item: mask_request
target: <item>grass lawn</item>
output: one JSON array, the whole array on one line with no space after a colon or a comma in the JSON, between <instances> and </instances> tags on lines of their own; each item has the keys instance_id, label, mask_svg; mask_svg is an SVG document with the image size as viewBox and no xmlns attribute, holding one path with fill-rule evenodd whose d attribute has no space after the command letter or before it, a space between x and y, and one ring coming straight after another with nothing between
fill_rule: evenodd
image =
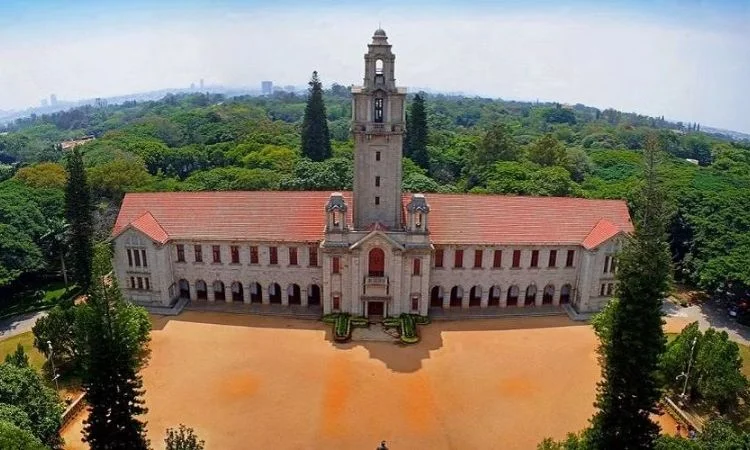
<instances>
[{"instance_id":1,"label":"grass lawn","mask_svg":"<svg viewBox=\"0 0 750 450\"><path fill-rule=\"evenodd\" d=\"M72 285L66 290L63 282L59 281L55 281L29 290L12 295L8 301L0 303L0 319L1 319L25 313L38 311L50 308L54 305L69 292L77 290L76 286ZM43 291L44 295L36 295L37 291Z\"/></svg>"},{"instance_id":2,"label":"grass lawn","mask_svg":"<svg viewBox=\"0 0 750 450\"><path fill-rule=\"evenodd\" d=\"M0 362L5 360L6 355L14 353L19 343L23 346L25 351L29 357L30 365L37 370L41 372L41 368L46 360L43 354L40 353L33 345L34 336L32 332L27 332L0 341Z\"/></svg>"}]
</instances>

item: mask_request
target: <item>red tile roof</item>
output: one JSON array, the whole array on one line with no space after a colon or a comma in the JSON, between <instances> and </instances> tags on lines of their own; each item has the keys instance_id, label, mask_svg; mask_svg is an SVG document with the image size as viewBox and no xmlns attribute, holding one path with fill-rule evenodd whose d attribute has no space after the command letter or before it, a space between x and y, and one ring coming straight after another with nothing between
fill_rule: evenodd
<instances>
[{"instance_id":1,"label":"red tile roof","mask_svg":"<svg viewBox=\"0 0 750 450\"><path fill-rule=\"evenodd\" d=\"M113 231L116 237L129 223L161 243L169 239L302 242L321 241L324 237L325 215L324 206L331 193L319 191L295 192L275 191L255 191L251 192L203 192L129 193L125 197ZM431 209L428 224L433 242L437 244L532 244L585 245L591 249L620 232L629 232L633 229L625 202L617 200L597 200L568 198L457 194L425 194ZM347 220L351 225L352 195L347 191L344 196L349 207ZM409 194L404 196L404 203L408 202Z\"/></svg>"},{"instance_id":2,"label":"red tile roof","mask_svg":"<svg viewBox=\"0 0 750 450\"><path fill-rule=\"evenodd\" d=\"M592 249L597 247L607 240L621 232L621 229L607 219L601 219L594 227L583 241L583 247L587 249Z\"/></svg>"}]
</instances>

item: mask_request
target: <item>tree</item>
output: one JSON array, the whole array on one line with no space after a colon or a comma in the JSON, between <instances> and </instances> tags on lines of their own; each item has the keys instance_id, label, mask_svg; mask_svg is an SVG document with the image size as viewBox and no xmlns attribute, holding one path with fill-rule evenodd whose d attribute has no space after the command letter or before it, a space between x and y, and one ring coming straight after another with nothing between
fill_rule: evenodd
<instances>
[{"instance_id":1,"label":"tree","mask_svg":"<svg viewBox=\"0 0 750 450\"><path fill-rule=\"evenodd\" d=\"M56 392L46 386L40 375L34 369L27 367L19 367L13 364L3 363L0 367L0 404L10 405L21 410L30 423L29 432L47 446L56 449L61 447L62 441L59 435L59 429L61 425L61 415L64 409ZM19 417L21 422L14 421L13 423L21 424L25 422L23 417ZM0 448L14 448L4 446L0 445ZM6 414L8 408L4 408Z\"/></svg>"},{"instance_id":2,"label":"tree","mask_svg":"<svg viewBox=\"0 0 750 450\"><path fill-rule=\"evenodd\" d=\"M518 160L519 154L519 150L518 146L513 139L512 131L508 125L503 123L494 123L487 131L482 139L480 144L476 150L466 155L466 164L465 168L466 174L469 180L469 186L474 186L485 180L488 172L496 162L503 161L514 161Z\"/></svg>"},{"instance_id":3,"label":"tree","mask_svg":"<svg viewBox=\"0 0 750 450\"><path fill-rule=\"evenodd\" d=\"M151 178L147 171L143 162L138 158L122 158L97 166L88 170L88 177L92 190L100 195L117 200L121 199L124 193L135 190L143 186L147 185Z\"/></svg>"},{"instance_id":4,"label":"tree","mask_svg":"<svg viewBox=\"0 0 750 450\"><path fill-rule=\"evenodd\" d=\"M64 167L59 164L53 163L41 163L36 165L20 168L16 173L14 177L28 186L38 188L48 188L63 189L66 183L67 174Z\"/></svg>"},{"instance_id":5,"label":"tree","mask_svg":"<svg viewBox=\"0 0 750 450\"><path fill-rule=\"evenodd\" d=\"M48 358L52 358L55 365L59 370L75 370L81 366L81 351L85 349L79 331L79 313L80 309L71 304L69 305L59 305L52 308L46 316L39 318L32 329L34 336L34 346ZM48 342L52 343L54 352L50 352Z\"/></svg>"},{"instance_id":6,"label":"tree","mask_svg":"<svg viewBox=\"0 0 750 450\"><path fill-rule=\"evenodd\" d=\"M47 219L47 231L41 237L49 254L54 257L59 257L61 270L66 289L68 285L68 277L65 259L70 226L64 218L51 217Z\"/></svg>"},{"instance_id":7,"label":"tree","mask_svg":"<svg viewBox=\"0 0 750 450\"><path fill-rule=\"evenodd\" d=\"M656 405L661 395L658 374L659 358L664 349L665 343L662 327L661 310L662 300L669 286L671 260L665 233L668 216L657 170L659 157L655 139L649 139L644 154L644 179L637 202L635 233L625 241L619 257L616 294L618 300L609 313L610 322L601 330L596 330L601 342L599 349L603 380L598 384L596 406L598 410L591 421L591 441L594 449L641 449L652 448L659 433L659 426L651 421L650 415L656 412Z\"/></svg>"},{"instance_id":8,"label":"tree","mask_svg":"<svg viewBox=\"0 0 750 450\"><path fill-rule=\"evenodd\" d=\"M318 77L317 71L314 71L310 82L308 83L310 87L301 130L302 146L302 154L314 161L321 161L330 157L332 153L325 106L322 94L322 84Z\"/></svg>"},{"instance_id":9,"label":"tree","mask_svg":"<svg viewBox=\"0 0 750 450\"><path fill-rule=\"evenodd\" d=\"M43 262L41 251L28 235L20 231L15 226L0 223L0 286L6 285L17 279L22 273L28 272L42 268Z\"/></svg>"},{"instance_id":10,"label":"tree","mask_svg":"<svg viewBox=\"0 0 750 450\"><path fill-rule=\"evenodd\" d=\"M144 408L142 381L139 371L147 357L150 324L146 310L123 300L116 279L107 276L111 269L111 255L106 247L97 248L94 260L93 282L87 302L79 306L82 310L81 328L85 347L83 386L85 390L89 416L84 423L84 438L93 450L147 450L149 445L145 432L145 423L138 418L148 411Z\"/></svg>"},{"instance_id":11,"label":"tree","mask_svg":"<svg viewBox=\"0 0 750 450\"><path fill-rule=\"evenodd\" d=\"M36 437L29 431L21 428L11 423L4 421L0 421L0 448L12 450L48 450L48 448Z\"/></svg>"},{"instance_id":12,"label":"tree","mask_svg":"<svg viewBox=\"0 0 750 450\"><path fill-rule=\"evenodd\" d=\"M427 149L427 142L428 132L424 98L418 93L413 100L410 109L408 128L408 139L406 155L419 166L425 169L429 169L429 159Z\"/></svg>"},{"instance_id":13,"label":"tree","mask_svg":"<svg viewBox=\"0 0 750 450\"><path fill-rule=\"evenodd\" d=\"M730 341L726 332L709 328L699 340L700 345L695 358L695 364L696 372L690 376L694 377L696 391L709 405L714 406L723 414L733 410L738 406L740 398L746 395L748 388L748 381L742 373L742 360L737 343Z\"/></svg>"},{"instance_id":14,"label":"tree","mask_svg":"<svg viewBox=\"0 0 750 450\"><path fill-rule=\"evenodd\" d=\"M28 356L25 352L24 348L21 343L18 343L15 352L6 355L5 359L5 363L11 364L17 367L22 368L29 368L29 360Z\"/></svg>"},{"instance_id":15,"label":"tree","mask_svg":"<svg viewBox=\"0 0 750 450\"><path fill-rule=\"evenodd\" d=\"M556 166L565 164L566 151L565 147L550 133L548 133L535 141L528 149L528 159L533 162L542 166Z\"/></svg>"},{"instance_id":16,"label":"tree","mask_svg":"<svg viewBox=\"0 0 750 450\"><path fill-rule=\"evenodd\" d=\"M166 450L204 450L205 440L199 440L195 434L193 429L180 424L178 429L168 428L166 439L165 437Z\"/></svg>"},{"instance_id":17,"label":"tree","mask_svg":"<svg viewBox=\"0 0 750 450\"><path fill-rule=\"evenodd\" d=\"M74 148L70 155L67 163L68 177L65 194L65 214L72 230L70 238L71 258L73 273L80 286L85 289L89 287L91 274L93 245L92 241L93 229L93 220L92 216L93 206L82 157L78 149Z\"/></svg>"}]
</instances>

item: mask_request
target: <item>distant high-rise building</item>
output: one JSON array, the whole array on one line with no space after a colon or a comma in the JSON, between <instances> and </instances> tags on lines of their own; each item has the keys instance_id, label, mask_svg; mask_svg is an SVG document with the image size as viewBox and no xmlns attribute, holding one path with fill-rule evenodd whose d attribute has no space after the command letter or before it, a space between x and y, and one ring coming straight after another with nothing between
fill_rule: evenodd
<instances>
[{"instance_id":1,"label":"distant high-rise building","mask_svg":"<svg viewBox=\"0 0 750 450\"><path fill-rule=\"evenodd\" d=\"M56 94L51 94L50 97L50 105L55 106L57 103L57 99Z\"/></svg>"},{"instance_id":2,"label":"distant high-rise building","mask_svg":"<svg viewBox=\"0 0 750 450\"><path fill-rule=\"evenodd\" d=\"M273 92L273 82L271 81L262 81L261 84L261 88L263 95L271 95Z\"/></svg>"},{"instance_id":3,"label":"distant high-rise building","mask_svg":"<svg viewBox=\"0 0 750 450\"><path fill-rule=\"evenodd\" d=\"M41 106L44 107L48 106L48 101L45 97L45 99L41 99Z\"/></svg>"},{"instance_id":4,"label":"distant high-rise building","mask_svg":"<svg viewBox=\"0 0 750 450\"><path fill-rule=\"evenodd\" d=\"M284 90L291 93L295 92L295 87L292 85L286 85L285 87L284 85Z\"/></svg>"},{"instance_id":5,"label":"distant high-rise building","mask_svg":"<svg viewBox=\"0 0 750 450\"><path fill-rule=\"evenodd\" d=\"M195 83L191 83L190 86L190 90L195 90Z\"/></svg>"},{"instance_id":6,"label":"distant high-rise building","mask_svg":"<svg viewBox=\"0 0 750 450\"><path fill-rule=\"evenodd\" d=\"M199 82L200 89L203 90L204 88L204 79L201 78Z\"/></svg>"}]
</instances>

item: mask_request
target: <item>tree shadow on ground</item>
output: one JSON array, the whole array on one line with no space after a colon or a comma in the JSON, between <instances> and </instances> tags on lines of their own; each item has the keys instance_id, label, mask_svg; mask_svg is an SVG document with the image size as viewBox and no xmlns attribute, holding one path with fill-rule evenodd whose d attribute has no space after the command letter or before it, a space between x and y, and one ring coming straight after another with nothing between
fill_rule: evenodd
<instances>
[{"instance_id":1,"label":"tree shadow on ground","mask_svg":"<svg viewBox=\"0 0 750 450\"><path fill-rule=\"evenodd\" d=\"M396 372L409 373L420 370L424 361L430 358L432 353L442 348L444 343L444 333L459 332L506 331L560 327L579 326L587 326L585 322L576 322L562 316L522 317L460 320L456 321L436 321L428 325L419 325L420 341L415 344L405 344L398 342L351 341L344 343L334 341L331 327L326 332L326 339L334 346L342 350L348 350L357 347L362 347L367 350L371 358L382 361L388 368Z\"/></svg>"}]
</instances>

